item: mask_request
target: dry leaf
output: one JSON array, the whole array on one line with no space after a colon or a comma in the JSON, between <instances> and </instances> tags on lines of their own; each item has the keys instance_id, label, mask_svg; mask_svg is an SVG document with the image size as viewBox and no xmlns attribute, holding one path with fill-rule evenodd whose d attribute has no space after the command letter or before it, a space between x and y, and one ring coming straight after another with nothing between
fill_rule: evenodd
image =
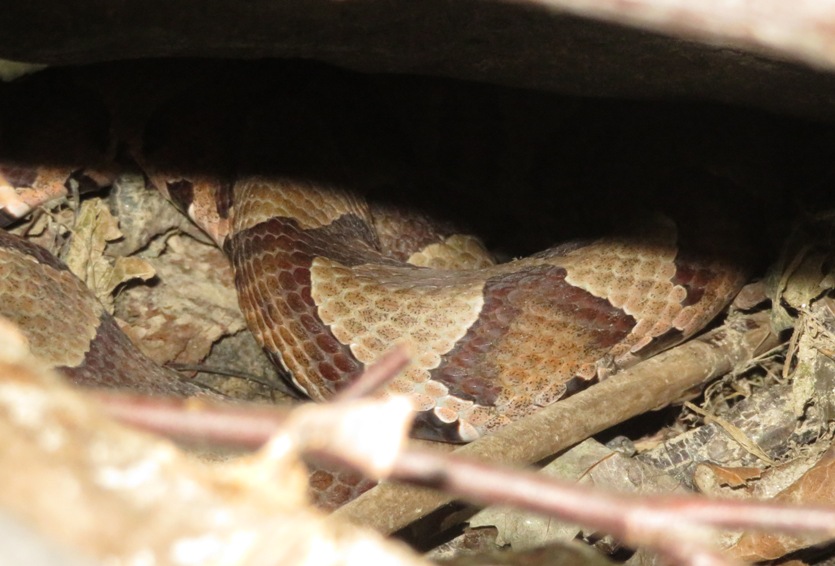
<instances>
[{"instance_id":1,"label":"dry leaf","mask_svg":"<svg viewBox=\"0 0 835 566\"><path fill-rule=\"evenodd\" d=\"M147 187L144 176L140 173L125 172L117 176L108 198L109 207L119 219L119 226L124 238L109 245L108 251L114 255L123 256L133 254L144 248L156 237L175 231L183 231L200 240L208 242L208 237L199 230L187 217L179 211L156 190L151 187Z\"/></svg>"},{"instance_id":2,"label":"dry leaf","mask_svg":"<svg viewBox=\"0 0 835 566\"><path fill-rule=\"evenodd\" d=\"M174 236L168 239L168 249L162 256L148 260L157 272L161 284L153 287L137 286L126 290L120 295L116 310L117 316L129 325L123 329L143 351L158 363L163 364L171 362L194 364L203 360L220 337L239 332L245 328L245 322L239 308L233 282L233 275L227 259L217 248L196 242L187 237Z\"/></svg>"},{"instance_id":3,"label":"dry leaf","mask_svg":"<svg viewBox=\"0 0 835 566\"><path fill-rule=\"evenodd\" d=\"M112 296L117 287L128 281L139 279L146 281L154 277L156 273L152 265L147 261L138 257L123 257L116 259L111 267L110 272L103 274L108 276L108 280L102 280L101 283L103 292L107 292L107 296Z\"/></svg>"},{"instance_id":4,"label":"dry leaf","mask_svg":"<svg viewBox=\"0 0 835 566\"><path fill-rule=\"evenodd\" d=\"M123 283L137 278L147 280L154 276L154 269L150 264L138 258L121 258L114 260L104 257L104 251L108 242L122 237L117 222L101 199L96 198L84 201L81 206L76 220L72 238L64 259L71 271L79 277L94 293L111 314L113 310L113 291Z\"/></svg>"},{"instance_id":5,"label":"dry leaf","mask_svg":"<svg viewBox=\"0 0 835 566\"><path fill-rule=\"evenodd\" d=\"M767 300L768 298L764 281L761 280L744 286L734 299L733 306L738 309L745 310L750 310Z\"/></svg>"},{"instance_id":6,"label":"dry leaf","mask_svg":"<svg viewBox=\"0 0 835 566\"><path fill-rule=\"evenodd\" d=\"M75 222L73 237L64 259L71 271L92 289L97 288L95 275L97 264L102 261L102 256L108 241L116 240L121 236L117 221L111 214L101 199L95 198L83 202L78 211Z\"/></svg>"},{"instance_id":7,"label":"dry leaf","mask_svg":"<svg viewBox=\"0 0 835 566\"><path fill-rule=\"evenodd\" d=\"M811 468L815 465L827 448L825 442L819 442L809 447L805 455L766 469L759 480L750 486L750 497L761 499L771 499L794 483Z\"/></svg>"},{"instance_id":8,"label":"dry leaf","mask_svg":"<svg viewBox=\"0 0 835 566\"><path fill-rule=\"evenodd\" d=\"M712 473L717 483L722 486L726 486L734 488L739 488L744 487L752 480L761 478L762 470L756 467L729 467L721 466L709 463L700 464L699 468L703 470L707 470Z\"/></svg>"},{"instance_id":9,"label":"dry leaf","mask_svg":"<svg viewBox=\"0 0 835 566\"><path fill-rule=\"evenodd\" d=\"M782 296L783 300L791 306L795 308L805 307L827 290L823 285L827 274L824 269L831 256L828 252L810 251L800 262L795 271L789 274Z\"/></svg>"},{"instance_id":10,"label":"dry leaf","mask_svg":"<svg viewBox=\"0 0 835 566\"><path fill-rule=\"evenodd\" d=\"M824 542L832 538L832 534L826 535L821 533L798 535L763 533L745 533L728 551L733 556L746 561L772 560L794 551ZM829 449L819 461L796 482L772 499L777 502L786 503L820 505L835 505L835 449Z\"/></svg>"},{"instance_id":11,"label":"dry leaf","mask_svg":"<svg viewBox=\"0 0 835 566\"><path fill-rule=\"evenodd\" d=\"M441 560L437 563L444 566L537 566L569 565L576 566L613 566L614 563L591 547L577 542L568 542L522 551L506 549L480 554L464 554L448 559Z\"/></svg>"},{"instance_id":12,"label":"dry leaf","mask_svg":"<svg viewBox=\"0 0 835 566\"><path fill-rule=\"evenodd\" d=\"M816 408L824 421L830 420L834 411L835 401L832 396L835 389L835 361L832 354L835 350L835 335L831 330L835 325L835 315L830 307L831 299L825 298L815 302L810 308L802 309L792 340L795 345L794 356L796 362L791 376L792 390L791 400L794 413L798 416L805 416L810 407Z\"/></svg>"}]
</instances>

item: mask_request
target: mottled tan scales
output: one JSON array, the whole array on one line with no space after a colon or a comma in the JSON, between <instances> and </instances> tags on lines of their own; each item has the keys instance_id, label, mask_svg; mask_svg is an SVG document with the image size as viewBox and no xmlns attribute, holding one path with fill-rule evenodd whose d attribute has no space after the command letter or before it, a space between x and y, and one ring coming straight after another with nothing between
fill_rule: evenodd
<instances>
[{"instance_id":1,"label":"mottled tan scales","mask_svg":"<svg viewBox=\"0 0 835 566\"><path fill-rule=\"evenodd\" d=\"M82 282L68 270L59 270L15 249L0 247L0 316L15 321L26 321L20 327L33 354L50 366L75 366L81 364L97 331L104 308L86 288ZM58 317L54 314L65 312L71 315ZM31 276L33 272L40 274L36 279Z\"/></svg>"}]
</instances>

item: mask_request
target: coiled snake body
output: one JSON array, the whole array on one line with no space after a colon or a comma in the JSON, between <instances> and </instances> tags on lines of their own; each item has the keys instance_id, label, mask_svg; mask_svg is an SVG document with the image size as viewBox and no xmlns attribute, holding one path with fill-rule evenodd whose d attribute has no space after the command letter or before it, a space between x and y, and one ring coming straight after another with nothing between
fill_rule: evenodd
<instances>
[{"instance_id":1,"label":"coiled snake body","mask_svg":"<svg viewBox=\"0 0 835 566\"><path fill-rule=\"evenodd\" d=\"M233 263L240 304L251 329L272 360L291 375L294 383L314 400L328 399L395 344L406 343L412 354L412 364L385 388L388 393L408 394L419 414L414 430L417 436L456 442L467 441L556 401L591 378L602 376L692 335L710 321L742 285L745 270L714 245L679 250L678 227L667 220L654 221L632 236L563 245L523 259L496 266L474 237L445 234L421 216L372 206L350 192L297 179L249 177L227 185L151 172L150 179L224 248ZM61 263L37 247L2 232L0 240L2 315L21 324L34 350L79 383L133 388L153 392L192 394L195 388L145 359L118 330L114 322ZM31 174L6 166L3 170L6 188L18 194L38 184ZM66 339L56 343L50 336L56 331Z\"/></svg>"}]
</instances>

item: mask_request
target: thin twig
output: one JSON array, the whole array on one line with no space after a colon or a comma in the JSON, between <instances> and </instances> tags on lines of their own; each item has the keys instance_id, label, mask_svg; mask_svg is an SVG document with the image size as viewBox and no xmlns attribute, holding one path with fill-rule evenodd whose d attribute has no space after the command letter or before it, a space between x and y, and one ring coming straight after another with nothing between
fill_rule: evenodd
<instances>
[{"instance_id":1,"label":"thin twig","mask_svg":"<svg viewBox=\"0 0 835 566\"><path fill-rule=\"evenodd\" d=\"M192 399L187 400L144 396L107 392L92 392L92 396L101 404L108 415L121 422L162 435L193 443L197 442L229 447L255 449L263 445L287 418L288 410L272 406L244 405L214 405Z\"/></svg>"},{"instance_id":2,"label":"thin twig","mask_svg":"<svg viewBox=\"0 0 835 566\"><path fill-rule=\"evenodd\" d=\"M333 402L341 402L366 397L377 390L384 384L394 378L409 362L409 357L405 346L399 345L386 353L372 365L368 367L358 379L334 397Z\"/></svg>"},{"instance_id":3,"label":"thin twig","mask_svg":"<svg viewBox=\"0 0 835 566\"><path fill-rule=\"evenodd\" d=\"M169 363L165 366L177 372L194 372L218 375L244 380L263 386L273 391L278 391L295 399L301 399L299 392L295 390L282 381L270 381L260 376L239 370L228 369L192 364Z\"/></svg>"},{"instance_id":4,"label":"thin twig","mask_svg":"<svg viewBox=\"0 0 835 566\"><path fill-rule=\"evenodd\" d=\"M799 506L747 500L722 500L696 496L655 496L608 493L600 489L559 480L529 471L505 468L449 454L438 454L430 451L410 449L400 453L389 479L406 481L446 491L481 504L505 504L591 526L612 534L633 545L649 544L653 537L687 528L706 527L737 529L774 530L790 533L818 532L835 535L835 507Z\"/></svg>"},{"instance_id":5,"label":"thin twig","mask_svg":"<svg viewBox=\"0 0 835 566\"><path fill-rule=\"evenodd\" d=\"M105 411L112 417L124 423L163 435L191 442L197 442L220 446L255 449L263 445L286 420L289 409L262 405L216 405L192 399L187 400L100 391L91 393L103 406ZM394 377L409 361L405 348L394 348L377 362L367 368L354 384L342 392L333 402L345 402L363 397Z\"/></svg>"}]
</instances>

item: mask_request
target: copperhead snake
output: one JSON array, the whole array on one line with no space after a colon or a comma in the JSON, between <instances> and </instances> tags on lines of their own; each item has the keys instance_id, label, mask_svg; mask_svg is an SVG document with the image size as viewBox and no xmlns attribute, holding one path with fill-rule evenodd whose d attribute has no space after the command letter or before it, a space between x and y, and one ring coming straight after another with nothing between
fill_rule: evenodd
<instances>
[{"instance_id":1,"label":"copperhead snake","mask_svg":"<svg viewBox=\"0 0 835 566\"><path fill-rule=\"evenodd\" d=\"M410 366L386 387L385 394L407 394L418 412L413 433L422 438L465 443L564 397L594 379L602 378L691 336L717 315L741 287L747 274L736 247L686 232L687 228L659 218L627 236L564 244L529 257L497 265L475 237L451 233L419 214L378 206L341 187L292 176L242 176L231 183L159 169L147 163L134 142L134 156L150 182L204 230L228 256L234 268L240 304L251 331L273 362L290 375L294 385L314 400L328 400L395 344L407 344L413 357ZM79 384L133 389L151 393L194 395L201 390L139 354L96 300L59 260L32 244L0 230L0 314L20 325L34 353ZM0 167L0 211L7 221L23 217L45 198L65 195L72 181L106 185L108 178L93 170L22 166L8 162Z\"/></svg>"}]
</instances>

